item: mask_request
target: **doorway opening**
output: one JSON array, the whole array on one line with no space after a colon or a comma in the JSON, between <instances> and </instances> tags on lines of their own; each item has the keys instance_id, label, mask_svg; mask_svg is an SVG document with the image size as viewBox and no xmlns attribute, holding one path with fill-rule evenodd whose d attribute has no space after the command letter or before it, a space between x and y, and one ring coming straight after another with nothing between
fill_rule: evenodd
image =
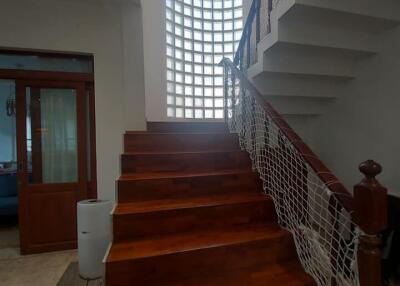
<instances>
[{"instance_id":1,"label":"doorway opening","mask_svg":"<svg viewBox=\"0 0 400 286\"><path fill-rule=\"evenodd\" d=\"M96 169L93 56L32 51L20 51L0 50L0 222L0 249L9 249L26 254L76 248L76 204L79 200L97 198Z\"/></svg>"}]
</instances>

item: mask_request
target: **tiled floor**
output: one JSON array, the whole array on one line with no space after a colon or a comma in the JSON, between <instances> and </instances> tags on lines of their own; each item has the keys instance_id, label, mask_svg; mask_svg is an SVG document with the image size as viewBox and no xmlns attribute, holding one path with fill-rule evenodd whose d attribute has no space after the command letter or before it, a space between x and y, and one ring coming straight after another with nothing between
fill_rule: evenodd
<instances>
[{"instance_id":1,"label":"tiled floor","mask_svg":"<svg viewBox=\"0 0 400 286\"><path fill-rule=\"evenodd\" d=\"M77 259L76 251L65 251L61 252L58 252L34 255L22 256L13 257L13 258L0 259L0 277L1 285L14 286L56 286L62 276L70 263L76 261Z\"/></svg>"},{"instance_id":2,"label":"tiled floor","mask_svg":"<svg viewBox=\"0 0 400 286\"><path fill-rule=\"evenodd\" d=\"M15 228L0 228L0 284L7 286L56 286L58 282L71 262L77 261L77 251L67 251L33 255L21 256L19 253L18 241L19 243L18 233L18 229L14 227Z\"/></svg>"}]
</instances>

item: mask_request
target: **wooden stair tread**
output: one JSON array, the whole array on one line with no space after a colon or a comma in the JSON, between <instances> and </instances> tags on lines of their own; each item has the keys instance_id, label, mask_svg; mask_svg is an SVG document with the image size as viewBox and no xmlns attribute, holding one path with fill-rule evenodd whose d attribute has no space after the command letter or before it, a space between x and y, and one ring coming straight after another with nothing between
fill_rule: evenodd
<instances>
[{"instance_id":1,"label":"wooden stair tread","mask_svg":"<svg viewBox=\"0 0 400 286\"><path fill-rule=\"evenodd\" d=\"M191 171L167 172L158 172L136 173L132 173L124 174L119 177L119 180L138 180L153 179L176 178L185 178L194 177L213 176L230 175L239 174L244 174L248 173L253 175L255 173L250 169L229 169L231 170L226 170L204 171L197 172Z\"/></svg>"},{"instance_id":2,"label":"wooden stair tread","mask_svg":"<svg viewBox=\"0 0 400 286\"><path fill-rule=\"evenodd\" d=\"M269 265L262 268L239 271L237 272L221 273L221 275L208 277L206 276L198 277L180 282L170 283L166 284L166 286L181 286L185 285L198 286L218 286L222 285L227 286L263 286L267 285L271 286L275 285L296 286L308 286L315 285L315 283L311 276L305 273L298 261L292 260L293 261L277 262Z\"/></svg>"},{"instance_id":3,"label":"wooden stair tread","mask_svg":"<svg viewBox=\"0 0 400 286\"><path fill-rule=\"evenodd\" d=\"M244 153L245 151L239 149L237 150L232 150L216 149L212 150L208 149L210 150L202 150L186 151L188 150L180 151L152 151L148 151L128 152L124 152L123 155L167 155L186 154L202 154L223 153Z\"/></svg>"},{"instance_id":4,"label":"wooden stair tread","mask_svg":"<svg viewBox=\"0 0 400 286\"><path fill-rule=\"evenodd\" d=\"M159 237L154 237L126 242L116 243L112 245L106 261L107 263L151 257L172 254L180 253L202 249L221 247L225 245L231 245L240 244L253 241L275 239L280 239L290 234L274 222L273 224L251 225L206 231L184 233Z\"/></svg>"},{"instance_id":5,"label":"wooden stair tread","mask_svg":"<svg viewBox=\"0 0 400 286\"><path fill-rule=\"evenodd\" d=\"M120 215L129 214L150 212L170 210L187 208L215 206L222 205L243 203L270 200L272 199L270 197L261 193L256 191L252 192L239 192L228 194L210 195L193 198L170 199L154 200L134 202L122 203L118 204L115 209L113 215Z\"/></svg>"}]
</instances>

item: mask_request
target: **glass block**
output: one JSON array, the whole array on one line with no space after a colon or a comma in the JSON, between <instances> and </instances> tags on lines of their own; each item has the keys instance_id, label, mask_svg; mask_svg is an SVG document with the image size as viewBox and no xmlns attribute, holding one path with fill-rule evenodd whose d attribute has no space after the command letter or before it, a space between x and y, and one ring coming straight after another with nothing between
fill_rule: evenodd
<instances>
[{"instance_id":1,"label":"glass block","mask_svg":"<svg viewBox=\"0 0 400 286\"><path fill-rule=\"evenodd\" d=\"M197 8L194 8L193 12L193 16L196 18L202 18L202 10Z\"/></svg>"},{"instance_id":2,"label":"glass block","mask_svg":"<svg viewBox=\"0 0 400 286\"><path fill-rule=\"evenodd\" d=\"M209 10L204 10L203 13L203 18L207 20L212 20L212 12Z\"/></svg>"},{"instance_id":3,"label":"glass block","mask_svg":"<svg viewBox=\"0 0 400 286\"><path fill-rule=\"evenodd\" d=\"M216 21L214 23L214 31L222 31L223 29L223 25L222 23L224 22Z\"/></svg>"},{"instance_id":4,"label":"glass block","mask_svg":"<svg viewBox=\"0 0 400 286\"><path fill-rule=\"evenodd\" d=\"M176 108L175 111L176 114L174 115L178 118L183 118L183 108Z\"/></svg>"},{"instance_id":5,"label":"glass block","mask_svg":"<svg viewBox=\"0 0 400 286\"><path fill-rule=\"evenodd\" d=\"M175 24L177 24L182 25L183 19L183 17L181 15L177 14L175 14Z\"/></svg>"},{"instance_id":6,"label":"glass block","mask_svg":"<svg viewBox=\"0 0 400 286\"><path fill-rule=\"evenodd\" d=\"M193 83L193 79L191 75L185 75L185 84L192 84Z\"/></svg>"},{"instance_id":7,"label":"glass block","mask_svg":"<svg viewBox=\"0 0 400 286\"><path fill-rule=\"evenodd\" d=\"M220 119L222 119L224 117L224 113L222 109L216 109L215 108L214 113L215 118Z\"/></svg>"},{"instance_id":8,"label":"glass block","mask_svg":"<svg viewBox=\"0 0 400 286\"><path fill-rule=\"evenodd\" d=\"M185 52L185 61L187 61L191 62L193 59L192 53L190 52Z\"/></svg>"},{"instance_id":9,"label":"glass block","mask_svg":"<svg viewBox=\"0 0 400 286\"><path fill-rule=\"evenodd\" d=\"M198 7L202 7L202 0L194 0L193 3L194 6Z\"/></svg>"},{"instance_id":10,"label":"glass block","mask_svg":"<svg viewBox=\"0 0 400 286\"><path fill-rule=\"evenodd\" d=\"M194 62L197 63L201 63L203 62L202 55L203 54L199 54L195 53L194 56Z\"/></svg>"},{"instance_id":11,"label":"glass block","mask_svg":"<svg viewBox=\"0 0 400 286\"><path fill-rule=\"evenodd\" d=\"M199 87L195 87L195 96L203 96L203 88Z\"/></svg>"},{"instance_id":12,"label":"glass block","mask_svg":"<svg viewBox=\"0 0 400 286\"><path fill-rule=\"evenodd\" d=\"M166 19L169 20L173 20L173 13L170 9L166 9Z\"/></svg>"},{"instance_id":13,"label":"glass block","mask_svg":"<svg viewBox=\"0 0 400 286\"><path fill-rule=\"evenodd\" d=\"M194 72L197 74L202 74L202 65L198 65L196 64L194 68Z\"/></svg>"},{"instance_id":14,"label":"glass block","mask_svg":"<svg viewBox=\"0 0 400 286\"><path fill-rule=\"evenodd\" d=\"M202 20L196 20L198 19L194 20L194 24L193 25L195 29L197 29L201 30L202 28Z\"/></svg>"},{"instance_id":15,"label":"glass block","mask_svg":"<svg viewBox=\"0 0 400 286\"><path fill-rule=\"evenodd\" d=\"M170 105L174 105L174 96L170 95L168 95L167 98L167 104Z\"/></svg>"},{"instance_id":16,"label":"glass block","mask_svg":"<svg viewBox=\"0 0 400 286\"><path fill-rule=\"evenodd\" d=\"M204 74L207 75L212 75L213 73L213 67L211 66L204 66Z\"/></svg>"},{"instance_id":17,"label":"glass block","mask_svg":"<svg viewBox=\"0 0 400 286\"><path fill-rule=\"evenodd\" d=\"M192 96L193 94L193 87L191 86L186 86L185 89L185 96Z\"/></svg>"},{"instance_id":18,"label":"glass block","mask_svg":"<svg viewBox=\"0 0 400 286\"><path fill-rule=\"evenodd\" d=\"M222 1L224 0L214 0L213 2L214 6L212 6L216 9L221 9L223 8Z\"/></svg>"},{"instance_id":19,"label":"glass block","mask_svg":"<svg viewBox=\"0 0 400 286\"><path fill-rule=\"evenodd\" d=\"M199 119L203 118L203 110L201 109L195 109L195 118Z\"/></svg>"},{"instance_id":20,"label":"glass block","mask_svg":"<svg viewBox=\"0 0 400 286\"><path fill-rule=\"evenodd\" d=\"M185 40L184 47L185 50L192 50L193 48L193 43L191 41L187 40Z\"/></svg>"},{"instance_id":21,"label":"glass block","mask_svg":"<svg viewBox=\"0 0 400 286\"><path fill-rule=\"evenodd\" d=\"M213 1L211 0L203 0L203 7L206 8L211 9L213 5L212 4Z\"/></svg>"},{"instance_id":22,"label":"glass block","mask_svg":"<svg viewBox=\"0 0 400 286\"><path fill-rule=\"evenodd\" d=\"M195 107L203 107L203 99L201 98L195 98Z\"/></svg>"},{"instance_id":23,"label":"glass block","mask_svg":"<svg viewBox=\"0 0 400 286\"><path fill-rule=\"evenodd\" d=\"M213 96L213 93L214 89L212 88L207 88L209 87L205 88L204 89L204 96L211 96L209 97Z\"/></svg>"},{"instance_id":24,"label":"glass block","mask_svg":"<svg viewBox=\"0 0 400 286\"><path fill-rule=\"evenodd\" d=\"M185 100L185 106L188 107L192 107L194 103L194 99L190 97L186 97Z\"/></svg>"},{"instance_id":25,"label":"glass block","mask_svg":"<svg viewBox=\"0 0 400 286\"><path fill-rule=\"evenodd\" d=\"M204 114L205 116L205 118L213 118L213 110L211 109L206 109Z\"/></svg>"},{"instance_id":26,"label":"glass block","mask_svg":"<svg viewBox=\"0 0 400 286\"><path fill-rule=\"evenodd\" d=\"M225 11L224 14L224 19L227 20L231 19L233 18L233 14L231 10L227 10L229 11Z\"/></svg>"},{"instance_id":27,"label":"glass block","mask_svg":"<svg viewBox=\"0 0 400 286\"><path fill-rule=\"evenodd\" d=\"M183 97L181 97L177 96L176 98L175 96L175 105L178 106L182 106L183 104Z\"/></svg>"},{"instance_id":28,"label":"glass block","mask_svg":"<svg viewBox=\"0 0 400 286\"><path fill-rule=\"evenodd\" d=\"M185 109L185 117L188 118L193 118L193 109Z\"/></svg>"},{"instance_id":29,"label":"glass block","mask_svg":"<svg viewBox=\"0 0 400 286\"><path fill-rule=\"evenodd\" d=\"M207 77L204 77L204 85L211 86L213 85L213 77L209 76L205 76Z\"/></svg>"},{"instance_id":30,"label":"glass block","mask_svg":"<svg viewBox=\"0 0 400 286\"><path fill-rule=\"evenodd\" d=\"M202 43L200 43L196 42L194 45L194 50L198 52L202 52L203 50Z\"/></svg>"},{"instance_id":31,"label":"glass block","mask_svg":"<svg viewBox=\"0 0 400 286\"><path fill-rule=\"evenodd\" d=\"M211 21L203 21L204 29L204 30L211 31L212 31L213 27L212 29L213 26Z\"/></svg>"},{"instance_id":32,"label":"glass block","mask_svg":"<svg viewBox=\"0 0 400 286\"><path fill-rule=\"evenodd\" d=\"M176 94L183 94L183 86L180 84L176 84L175 89Z\"/></svg>"},{"instance_id":33,"label":"glass block","mask_svg":"<svg viewBox=\"0 0 400 286\"><path fill-rule=\"evenodd\" d=\"M192 64L185 64L185 72L190 73L192 72Z\"/></svg>"},{"instance_id":34,"label":"glass block","mask_svg":"<svg viewBox=\"0 0 400 286\"><path fill-rule=\"evenodd\" d=\"M204 46L204 53L212 53L213 51L213 45L208 43L205 43Z\"/></svg>"},{"instance_id":35,"label":"glass block","mask_svg":"<svg viewBox=\"0 0 400 286\"><path fill-rule=\"evenodd\" d=\"M201 76L195 76L195 85L203 85L203 77ZM196 93L196 95L200 95L198 94Z\"/></svg>"},{"instance_id":36,"label":"glass block","mask_svg":"<svg viewBox=\"0 0 400 286\"><path fill-rule=\"evenodd\" d=\"M243 17L243 9L241 8L236 8L234 11L234 16L235 18L239 18Z\"/></svg>"},{"instance_id":37,"label":"glass block","mask_svg":"<svg viewBox=\"0 0 400 286\"><path fill-rule=\"evenodd\" d=\"M167 110L167 116L170 117L175 117L175 112L173 111L175 111L173 107L168 107Z\"/></svg>"},{"instance_id":38,"label":"glass block","mask_svg":"<svg viewBox=\"0 0 400 286\"><path fill-rule=\"evenodd\" d=\"M192 26L192 19L187 17L185 17L184 20L184 26L191 28Z\"/></svg>"},{"instance_id":39,"label":"glass block","mask_svg":"<svg viewBox=\"0 0 400 286\"><path fill-rule=\"evenodd\" d=\"M217 107L223 107L224 103L223 105L223 99L215 99L214 102L214 106Z\"/></svg>"},{"instance_id":40,"label":"glass block","mask_svg":"<svg viewBox=\"0 0 400 286\"><path fill-rule=\"evenodd\" d=\"M183 9L183 7L181 3L177 1L175 1L175 11L181 13L182 13Z\"/></svg>"},{"instance_id":41,"label":"glass block","mask_svg":"<svg viewBox=\"0 0 400 286\"><path fill-rule=\"evenodd\" d=\"M199 41L203 41L203 37L202 32L198 31L195 31L194 34L194 39Z\"/></svg>"},{"instance_id":42,"label":"glass block","mask_svg":"<svg viewBox=\"0 0 400 286\"><path fill-rule=\"evenodd\" d=\"M192 10L190 6L186 6L185 4L184 11L184 15L188 16L192 16Z\"/></svg>"},{"instance_id":43,"label":"glass block","mask_svg":"<svg viewBox=\"0 0 400 286\"><path fill-rule=\"evenodd\" d=\"M211 98L206 98L204 101L204 106L207 107L213 107L213 99Z\"/></svg>"}]
</instances>

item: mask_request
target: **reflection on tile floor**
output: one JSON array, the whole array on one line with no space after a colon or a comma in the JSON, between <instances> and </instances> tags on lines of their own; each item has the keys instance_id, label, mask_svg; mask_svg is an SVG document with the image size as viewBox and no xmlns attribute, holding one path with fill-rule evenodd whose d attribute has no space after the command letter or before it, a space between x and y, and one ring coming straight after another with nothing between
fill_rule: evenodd
<instances>
[{"instance_id":1,"label":"reflection on tile floor","mask_svg":"<svg viewBox=\"0 0 400 286\"><path fill-rule=\"evenodd\" d=\"M77 252L75 251L68 251L48 253L14 257L12 258L0 259L0 280L2 285L13 286L55 286L71 262L77 261Z\"/></svg>"}]
</instances>

